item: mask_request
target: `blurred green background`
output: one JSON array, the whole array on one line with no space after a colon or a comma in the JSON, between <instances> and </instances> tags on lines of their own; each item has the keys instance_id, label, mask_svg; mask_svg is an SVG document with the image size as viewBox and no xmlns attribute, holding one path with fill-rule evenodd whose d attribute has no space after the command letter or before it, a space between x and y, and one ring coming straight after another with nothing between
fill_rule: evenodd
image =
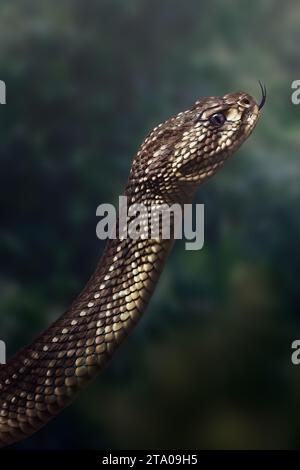
<instances>
[{"instance_id":1,"label":"blurred green background","mask_svg":"<svg viewBox=\"0 0 300 470\"><path fill-rule=\"evenodd\" d=\"M300 448L300 368L291 364L291 341L300 338L299 302L300 222L299 107L291 104L291 82L299 77L300 8L297 0L208 1L190 0L59 0L0 0L0 78L7 84L7 105L0 107L0 194L1 206L0 337L7 342L9 357L63 312L90 276L103 247L95 235L97 205L103 202L115 202L124 187L132 158L146 133L156 124L191 105L198 97L243 90L260 97L257 79L265 81L269 95L262 118L252 137L223 169L199 190L197 201L206 203L205 249L197 253L184 250L184 242L177 243L146 315L103 374L61 415L33 437L15 446L20 449L78 448L117 449L161 448L236 449Z\"/></svg>"}]
</instances>

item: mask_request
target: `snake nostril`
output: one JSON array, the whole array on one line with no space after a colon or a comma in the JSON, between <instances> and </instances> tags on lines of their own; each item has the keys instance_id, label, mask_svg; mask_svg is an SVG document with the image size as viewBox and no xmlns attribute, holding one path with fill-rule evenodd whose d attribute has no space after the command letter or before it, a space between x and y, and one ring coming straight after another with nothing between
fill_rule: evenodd
<instances>
[{"instance_id":1,"label":"snake nostril","mask_svg":"<svg viewBox=\"0 0 300 470\"><path fill-rule=\"evenodd\" d=\"M250 101L247 97L245 97L241 100L241 104L246 106L250 106L251 102Z\"/></svg>"}]
</instances>

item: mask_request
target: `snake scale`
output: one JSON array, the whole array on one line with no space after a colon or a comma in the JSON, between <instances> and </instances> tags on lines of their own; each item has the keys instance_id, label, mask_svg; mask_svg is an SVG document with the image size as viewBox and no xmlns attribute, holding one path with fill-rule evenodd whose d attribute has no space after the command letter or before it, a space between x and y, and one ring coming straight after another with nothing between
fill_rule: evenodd
<instances>
[{"instance_id":1,"label":"snake scale","mask_svg":"<svg viewBox=\"0 0 300 470\"><path fill-rule=\"evenodd\" d=\"M110 239L94 273L83 290L67 311L31 344L20 351L0 368L0 446L6 446L31 435L45 424L71 402L79 391L89 383L104 367L116 349L133 328L145 310L157 283L174 240L166 240L159 236L154 239ZM183 204L191 201L199 185L216 172L250 135L256 124L266 98L266 89L260 83L262 94L260 105L249 94L242 92L227 94L222 97L209 97L200 99L189 109L176 115L157 127L146 137L133 161L125 193L129 203L144 203L149 209L152 204Z\"/></svg>"}]
</instances>

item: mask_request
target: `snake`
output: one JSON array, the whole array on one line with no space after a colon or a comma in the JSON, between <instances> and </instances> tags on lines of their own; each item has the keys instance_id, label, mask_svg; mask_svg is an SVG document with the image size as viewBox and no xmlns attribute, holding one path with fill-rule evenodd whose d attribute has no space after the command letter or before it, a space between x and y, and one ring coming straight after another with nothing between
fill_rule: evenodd
<instances>
[{"instance_id":1,"label":"snake","mask_svg":"<svg viewBox=\"0 0 300 470\"><path fill-rule=\"evenodd\" d=\"M70 404L79 392L91 382L107 364L116 350L133 329L145 311L175 240L173 235L168 239L163 238L160 231L157 237L119 237L109 239L94 272L81 292L68 309L29 345L18 352L0 367L0 448L10 445L32 435ZM260 83L262 97L259 103L247 92L228 93L223 96L211 96L198 99L190 108L170 118L153 129L144 140L133 160L124 193L129 204L141 203L148 207L164 204L170 207L174 204L184 205L192 202L198 187L217 172L251 134L261 114L261 110L266 100L266 87Z\"/></svg>"}]
</instances>

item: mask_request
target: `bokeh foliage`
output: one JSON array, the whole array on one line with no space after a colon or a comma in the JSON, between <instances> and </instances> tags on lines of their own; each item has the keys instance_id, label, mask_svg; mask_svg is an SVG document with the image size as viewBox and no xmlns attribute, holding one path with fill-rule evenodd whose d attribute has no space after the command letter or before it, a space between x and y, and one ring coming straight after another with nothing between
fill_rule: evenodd
<instances>
[{"instance_id":1,"label":"bokeh foliage","mask_svg":"<svg viewBox=\"0 0 300 470\"><path fill-rule=\"evenodd\" d=\"M221 94L242 89L258 95L257 79L262 79L268 86L268 103L254 135L231 162L198 192L197 202L205 202L206 228L204 249L197 253L185 251L183 243L178 243L167 265L157 291L142 322L99 379L85 391L73 405L38 434L15 448L210 448L298 448L300 444L300 369L290 363L291 341L300 337L299 307L300 225L299 107L291 105L291 82L299 77L300 10L298 0L208 1L188 0L59 0L0 0L0 77L7 85L7 105L0 107L0 175L1 207L0 338L6 340L10 356L63 311L85 283L104 247L95 237L96 209L99 203L116 201L125 183L132 158L145 134L157 123L186 108L201 95Z\"/></svg>"}]
</instances>

